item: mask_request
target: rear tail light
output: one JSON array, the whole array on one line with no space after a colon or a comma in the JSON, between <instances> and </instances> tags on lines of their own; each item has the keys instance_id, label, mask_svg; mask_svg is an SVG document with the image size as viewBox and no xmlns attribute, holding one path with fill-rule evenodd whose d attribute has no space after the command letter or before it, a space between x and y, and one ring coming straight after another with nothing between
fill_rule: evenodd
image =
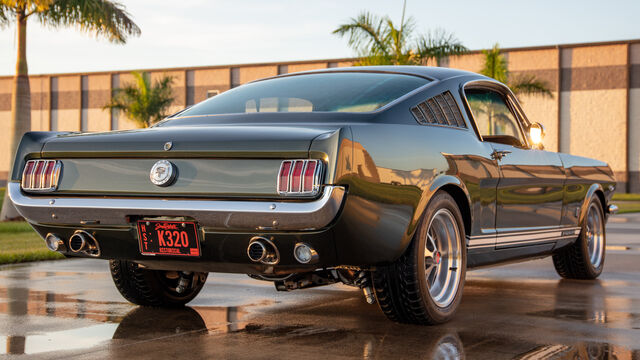
<instances>
[{"instance_id":1,"label":"rear tail light","mask_svg":"<svg viewBox=\"0 0 640 360\"><path fill-rule=\"evenodd\" d=\"M32 191L53 191L57 188L62 165L60 161L54 160L29 160L26 164L23 173L21 186L23 190Z\"/></svg>"},{"instance_id":2,"label":"rear tail light","mask_svg":"<svg viewBox=\"0 0 640 360\"><path fill-rule=\"evenodd\" d=\"M312 196L317 194L320 189L320 183L322 164L319 160L286 160L282 162L278 176L277 190L280 195L303 195Z\"/></svg>"}]
</instances>

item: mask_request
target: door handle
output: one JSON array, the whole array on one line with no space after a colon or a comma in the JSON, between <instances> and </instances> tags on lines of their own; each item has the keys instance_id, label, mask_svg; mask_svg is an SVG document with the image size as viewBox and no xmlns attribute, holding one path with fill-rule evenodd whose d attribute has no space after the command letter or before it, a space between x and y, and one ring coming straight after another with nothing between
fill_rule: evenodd
<instances>
[{"instance_id":1,"label":"door handle","mask_svg":"<svg viewBox=\"0 0 640 360\"><path fill-rule=\"evenodd\" d=\"M491 154L492 159L496 160L500 160L505 156L511 153L511 151L503 150L494 150Z\"/></svg>"}]
</instances>

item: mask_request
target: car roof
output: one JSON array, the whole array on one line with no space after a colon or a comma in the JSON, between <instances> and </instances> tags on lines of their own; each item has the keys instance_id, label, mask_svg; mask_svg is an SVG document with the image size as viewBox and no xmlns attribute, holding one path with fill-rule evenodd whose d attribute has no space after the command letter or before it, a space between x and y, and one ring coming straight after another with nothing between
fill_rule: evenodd
<instances>
[{"instance_id":1,"label":"car roof","mask_svg":"<svg viewBox=\"0 0 640 360\"><path fill-rule=\"evenodd\" d=\"M399 65L382 65L380 66L361 66L345 67L321 69L284 74L279 76L291 76L316 73L337 72L379 72L405 74L413 75L423 77L434 80L444 80L455 77L464 76L474 76L479 78L490 79L477 73L461 70L442 67L421 66Z\"/></svg>"}]
</instances>

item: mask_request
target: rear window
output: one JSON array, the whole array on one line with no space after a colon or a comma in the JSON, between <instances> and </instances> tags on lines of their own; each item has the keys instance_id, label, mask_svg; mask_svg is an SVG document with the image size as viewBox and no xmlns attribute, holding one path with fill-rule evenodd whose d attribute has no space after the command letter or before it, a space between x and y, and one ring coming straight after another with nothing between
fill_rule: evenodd
<instances>
[{"instance_id":1,"label":"rear window","mask_svg":"<svg viewBox=\"0 0 640 360\"><path fill-rule=\"evenodd\" d=\"M264 112L366 112L373 111L415 89L428 83L429 80L416 76L396 74L356 72L343 72L341 73L324 73L289 76L250 83L228 91L197 104L178 115L180 117L184 116L241 113Z\"/></svg>"}]
</instances>

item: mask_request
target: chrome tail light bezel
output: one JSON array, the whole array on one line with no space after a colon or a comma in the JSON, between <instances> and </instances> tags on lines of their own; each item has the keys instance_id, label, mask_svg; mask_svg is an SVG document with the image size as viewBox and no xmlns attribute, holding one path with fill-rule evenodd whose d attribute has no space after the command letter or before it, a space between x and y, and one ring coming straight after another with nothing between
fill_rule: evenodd
<instances>
[{"instance_id":1,"label":"chrome tail light bezel","mask_svg":"<svg viewBox=\"0 0 640 360\"><path fill-rule=\"evenodd\" d=\"M21 181L21 187L24 191L33 192L52 192L57 190L62 171L62 162L58 160L51 160L40 159L36 160L29 160L27 161L23 170ZM51 172L48 176L47 174L47 169L52 165ZM40 172L35 173L39 166L42 166Z\"/></svg>"},{"instance_id":2,"label":"chrome tail light bezel","mask_svg":"<svg viewBox=\"0 0 640 360\"><path fill-rule=\"evenodd\" d=\"M276 189L278 194L282 196L298 196L311 197L316 196L320 193L322 182L322 177L324 168L324 164L321 160L313 159L297 159L293 160L284 160L282 162L277 175L277 180ZM292 189L293 185L293 174L296 164L301 162L303 164L300 176L301 180L297 189ZM315 164L315 169L313 170L311 190L305 192L305 174L310 164ZM286 190L281 190L281 180L284 167L289 165L289 170L287 176L287 186Z\"/></svg>"}]
</instances>

